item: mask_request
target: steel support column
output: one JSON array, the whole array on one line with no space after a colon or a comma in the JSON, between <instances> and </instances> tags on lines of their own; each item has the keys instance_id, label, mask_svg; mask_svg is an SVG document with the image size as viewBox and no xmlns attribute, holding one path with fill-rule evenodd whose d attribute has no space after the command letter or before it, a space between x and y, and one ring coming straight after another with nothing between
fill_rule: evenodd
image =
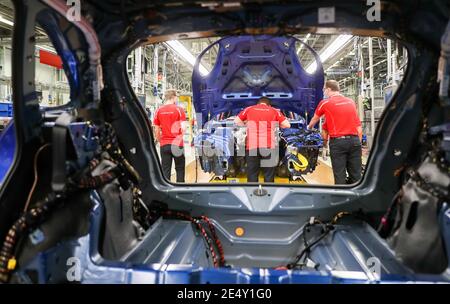
<instances>
[{"instance_id":1,"label":"steel support column","mask_svg":"<svg viewBox=\"0 0 450 304\"><path fill-rule=\"evenodd\" d=\"M373 64L373 48L372 39L370 36L369 41L369 78L370 88L371 108L371 133L370 148L372 145L375 133L375 106L374 89L375 91L374 85Z\"/></svg>"}]
</instances>

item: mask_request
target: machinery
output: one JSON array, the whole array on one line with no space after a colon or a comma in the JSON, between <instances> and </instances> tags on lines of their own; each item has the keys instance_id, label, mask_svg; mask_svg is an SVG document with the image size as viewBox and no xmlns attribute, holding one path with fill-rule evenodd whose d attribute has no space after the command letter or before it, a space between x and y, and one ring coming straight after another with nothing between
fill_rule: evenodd
<instances>
[{"instance_id":1,"label":"machinery","mask_svg":"<svg viewBox=\"0 0 450 304\"><path fill-rule=\"evenodd\" d=\"M277 138L279 150L279 163L276 176L293 180L315 170L322 141L320 134L315 130L306 130L307 119L313 115L316 106L321 99L324 79L323 69L318 56L309 46L293 37L278 37L259 35L247 36L225 37L207 47L197 58L192 77L193 96L195 109L198 116L197 122L199 131L195 139L196 151L203 171L214 173L215 178L236 181L235 177L245 175L246 162L245 157L245 145L246 131L244 127L236 127L233 123L233 118L246 107L256 104L257 100L263 96L270 98L272 106L282 111L291 123L291 128L277 131ZM307 73L301 64L296 53L296 43L300 43L312 52L317 62L317 67L313 74ZM203 55L218 45L217 59L211 72L204 76L200 73L199 65Z\"/></svg>"},{"instance_id":2,"label":"machinery","mask_svg":"<svg viewBox=\"0 0 450 304\"><path fill-rule=\"evenodd\" d=\"M13 107L12 103L0 102L0 133L2 132L11 119L13 115Z\"/></svg>"},{"instance_id":3,"label":"machinery","mask_svg":"<svg viewBox=\"0 0 450 304\"><path fill-rule=\"evenodd\" d=\"M3 145L0 145L0 186L12 163L14 155L16 140L14 129L14 125L12 121L13 113L13 107L12 103L0 103L0 141Z\"/></svg>"}]
</instances>

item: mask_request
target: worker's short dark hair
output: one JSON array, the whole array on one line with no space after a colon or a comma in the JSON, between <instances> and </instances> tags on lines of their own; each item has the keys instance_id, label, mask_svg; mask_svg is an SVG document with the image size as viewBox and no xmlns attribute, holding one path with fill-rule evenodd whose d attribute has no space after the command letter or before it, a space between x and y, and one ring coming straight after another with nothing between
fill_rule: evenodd
<instances>
[{"instance_id":1,"label":"worker's short dark hair","mask_svg":"<svg viewBox=\"0 0 450 304\"><path fill-rule=\"evenodd\" d=\"M267 97L264 96L260 98L259 97L258 104L263 103L267 105L271 105L271 100Z\"/></svg>"},{"instance_id":2,"label":"worker's short dark hair","mask_svg":"<svg viewBox=\"0 0 450 304\"><path fill-rule=\"evenodd\" d=\"M332 90L332 91L336 91L339 92L340 90L339 83L335 80L327 80L325 83L325 88L328 88Z\"/></svg>"}]
</instances>

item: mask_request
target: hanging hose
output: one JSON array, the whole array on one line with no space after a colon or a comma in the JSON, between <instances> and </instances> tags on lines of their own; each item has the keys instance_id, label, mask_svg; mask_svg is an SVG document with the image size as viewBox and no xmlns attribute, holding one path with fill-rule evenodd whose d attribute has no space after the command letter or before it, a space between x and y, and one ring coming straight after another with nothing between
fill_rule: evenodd
<instances>
[{"instance_id":1,"label":"hanging hose","mask_svg":"<svg viewBox=\"0 0 450 304\"><path fill-rule=\"evenodd\" d=\"M33 165L34 177L34 181L26 201L23 212L24 211L25 213L27 210L36 186L38 181L38 177L37 164L38 159L41 152L46 148L50 146L50 144L45 144L39 148L34 157Z\"/></svg>"}]
</instances>

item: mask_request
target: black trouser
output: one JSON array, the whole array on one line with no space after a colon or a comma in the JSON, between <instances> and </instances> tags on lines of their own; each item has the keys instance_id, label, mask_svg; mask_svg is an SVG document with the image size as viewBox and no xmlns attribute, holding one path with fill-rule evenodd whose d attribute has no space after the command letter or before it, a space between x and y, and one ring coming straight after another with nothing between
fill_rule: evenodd
<instances>
[{"instance_id":1,"label":"black trouser","mask_svg":"<svg viewBox=\"0 0 450 304\"><path fill-rule=\"evenodd\" d=\"M336 184L346 184L346 177L347 171L349 176L349 183L354 183L360 180L361 176L362 156L361 143L358 136L353 136L346 138L330 138L330 154L335 183Z\"/></svg>"},{"instance_id":2,"label":"black trouser","mask_svg":"<svg viewBox=\"0 0 450 304\"><path fill-rule=\"evenodd\" d=\"M185 178L185 160L184 151L183 147L172 145L165 145L160 147L160 151L162 167L163 171L165 177L170 181L172 165L172 158L175 162L176 178L176 182L184 182Z\"/></svg>"},{"instance_id":3,"label":"black trouser","mask_svg":"<svg viewBox=\"0 0 450 304\"><path fill-rule=\"evenodd\" d=\"M258 182L259 174L261 168L264 176L264 182L274 182L275 172L276 167L278 164L278 154L276 149L261 148L257 149L247 150L247 182Z\"/></svg>"}]
</instances>

